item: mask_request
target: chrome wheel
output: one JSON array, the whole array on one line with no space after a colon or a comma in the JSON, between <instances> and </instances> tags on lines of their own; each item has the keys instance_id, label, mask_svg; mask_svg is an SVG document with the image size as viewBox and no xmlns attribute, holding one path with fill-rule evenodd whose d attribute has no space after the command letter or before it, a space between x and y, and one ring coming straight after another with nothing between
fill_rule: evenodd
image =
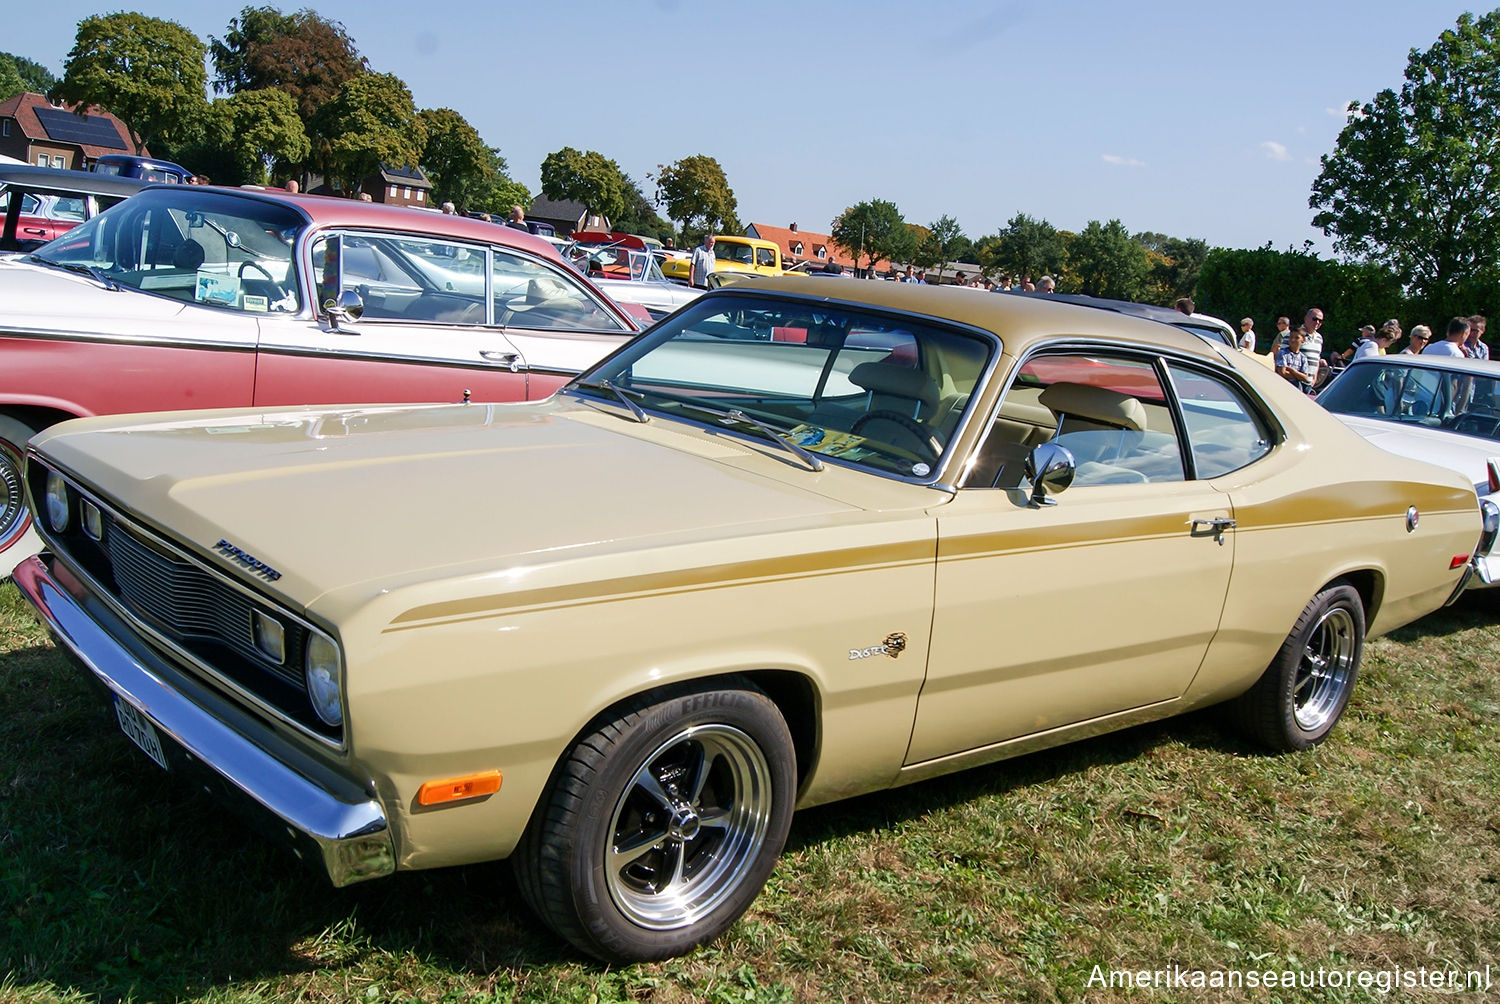
<instances>
[{"instance_id":1,"label":"chrome wheel","mask_svg":"<svg viewBox=\"0 0 1500 1004\"><path fill-rule=\"evenodd\" d=\"M1326 610L1312 628L1299 661L1293 685L1293 713L1298 726L1309 733L1320 730L1341 711L1357 667L1359 647L1357 627L1348 609L1336 606Z\"/></svg>"},{"instance_id":2,"label":"chrome wheel","mask_svg":"<svg viewBox=\"0 0 1500 1004\"><path fill-rule=\"evenodd\" d=\"M634 923L654 931L687 927L719 906L738 889L760 854L770 827L774 803L770 769L761 748L745 733L728 725L714 724L685 729L662 743L649 754L619 796L611 818L604 862L607 889L616 907Z\"/></svg>"},{"instance_id":3,"label":"chrome wheel","mask_svg":"<svg viewBox=\"0 0 1500 1004\"><path fill-rule=\"evenodd\" d=\"M22 480L21 444L13 444L0 437L0 550L4 550L27 529L30 522Z\"/></svg>"}]
</instances>

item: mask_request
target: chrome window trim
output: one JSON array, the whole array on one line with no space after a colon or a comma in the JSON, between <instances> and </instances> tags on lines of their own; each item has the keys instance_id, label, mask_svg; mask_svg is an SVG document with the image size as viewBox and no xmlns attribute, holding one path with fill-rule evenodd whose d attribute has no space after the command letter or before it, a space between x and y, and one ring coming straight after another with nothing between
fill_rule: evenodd
<instances>
[{"instance_id":1,"label":"chrome window trim","mask_svg":"<svg viewBox=\"0 0 1500 1004\"><path fill-rule=\"evenodd\" d=\"M60 465L28 450L27 460L46 470L58 473L78 496L90 500L114 520L125 525L140 538L195 566L245 596L276 611L309 630L319 632L333 639L339 650L345 718L341 728L342 739L334 740L309 729L224 676L210 665L165 636L131 612L57 544L53 534L37 524L38 532L53 554L66 563L70 572L90 587L91 593L119 617L154 645L172 654L179 662L211 680L245 704L292 728L299 734L317 741L321 746L343 753L349 749L347 686L347 666L342 643L335 631L318 625L224 573L223 569L208 564L101 500L98 492L81 487L81 480Z\"/></svg>"}]
</instances>

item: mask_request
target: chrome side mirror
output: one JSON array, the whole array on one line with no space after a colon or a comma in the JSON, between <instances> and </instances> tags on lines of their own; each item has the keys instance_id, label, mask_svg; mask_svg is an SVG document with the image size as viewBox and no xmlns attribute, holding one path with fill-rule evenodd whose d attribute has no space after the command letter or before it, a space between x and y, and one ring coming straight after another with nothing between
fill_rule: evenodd
<instances>
[{"instance_id":1,"label":"chrome side mirror","mask_svg":"<svg viewBox=\"0 0 1500 1004\"><path fill-rule=\"evenodd\" d=\"M1053 442L1047 442L1039 445L1032 450L1026 461L1025 474L1033 487L1029 505L1034 508L1056 504L1056 500L1046 496L1059 493L1070 487L1075 477L1077 465L1073 454L1065 447Z\"/></svg>"},{"instance_id":2,"label":"chrome side mirror","mask_svg":"<svg viewBox=\"0 0 1500 1004\"><path fill-rule=\"evenodd\" d=\"M352 290L344 290L338 296L336 300L325 301L323 308L328 315L334 329L339 330L340 325L358 321L362 316L364 309L362 298L358 293Z\"/></svg>"}]
</instances>

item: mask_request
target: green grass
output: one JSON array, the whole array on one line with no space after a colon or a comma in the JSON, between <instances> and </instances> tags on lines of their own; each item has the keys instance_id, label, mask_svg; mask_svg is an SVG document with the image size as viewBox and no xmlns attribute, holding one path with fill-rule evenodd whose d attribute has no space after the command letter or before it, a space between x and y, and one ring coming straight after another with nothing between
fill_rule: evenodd
<instances>
[{"instance_id":1,"label":"green grass","mask_svg":"<svg viewBox=\"0 0 1500 1004\"><path fill-rule=\"evenodd\" d=\"M1422 997L1360 989L1112 990L1088 985L1093 968L1407 969L1500 966L1500 633L1495 599L1476 596L1368 647L1361 681L1347 715L1329 743L1307 754L1265 757L1220 727L1211 711L910 787L806 811L795 817L789 846L767 889L726 938L684 959L614 971L580 958L531 917L503 864L410 874L337 891L133 750L83 676L52 649L10 584L0 594L0 1001L664 1001L1375 1001Z\"/></svg>"}]
</instances>

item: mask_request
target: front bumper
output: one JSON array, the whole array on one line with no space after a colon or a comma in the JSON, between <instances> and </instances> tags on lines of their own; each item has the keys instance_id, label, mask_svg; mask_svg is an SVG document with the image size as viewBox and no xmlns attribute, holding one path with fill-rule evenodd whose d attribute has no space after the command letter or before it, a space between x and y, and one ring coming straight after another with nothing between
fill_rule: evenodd
<instances>
[{"instance_id":1,"label":"front bumper","mask_svg":"<svg viewBox=\"0 0 1500 1004\"><path fill-rule=\"evenodd\" d=\"M128 703L158 731L170 769L196 777L211 794L247 814L274 835L289 838L300 857L323 870L336 887L389 874L396 870L393 843L384 808L359 786L318 769L303 752L205 688L198 692L196 683L143 645L130 644L128 633L51 554L44 553L23 561L14 569L13 580L60 645L120 701Z\"/></svg>"}]
</instances>

